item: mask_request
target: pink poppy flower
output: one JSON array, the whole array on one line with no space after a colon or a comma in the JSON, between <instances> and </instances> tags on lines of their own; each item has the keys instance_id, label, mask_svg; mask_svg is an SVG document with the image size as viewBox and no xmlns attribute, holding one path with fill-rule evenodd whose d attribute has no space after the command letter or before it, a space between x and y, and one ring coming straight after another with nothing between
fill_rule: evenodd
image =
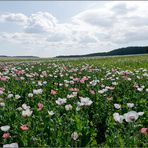
<instances>
[{"instance_id":1,"label":"pink poppy flower","mask_svg":"<svg viewBox=\"0 0 148 148\"><path fill-rule=\"evenodd\" d=\"M122 78L127 79L128 79L128 76L122 76Z\"/></svg>"},{"instance_id":2,"label":"pink poppy flower","mask_svg":"<svg viewBox=\"0 0 148 148\"><path fill-rule=\"evenodd\" d=\"M45 71L43 71L42 74L44 77L47 77L47 72Z\"/></svg>"},{"instance_id":3,"label":"pink poppy flower","mask_svg":"<svg viewBox=\"0 0 148 148\"><path fill-rule=\"evenodd\" d=\"M77 81L77 82L81 79L79 78L73 78L73 81Z\"/></svg>"},{"instance_id":4,"label":"pink poppy flower","mask_svg":"<svg viewBox=\"0 0 148 148\"><path fill-rule=\"evenodd\" d=\"M129 75L130 73L127 71L124 72L125 75Z\"/></svg>"},{"instance_id":5,"label":"pink poppy flower","mask_svg":"<svg viewBox=\"0 0 148 148\"><path fill-rule=\"evenodd\" d=\"M29 129L28 125L25 124L25 125L20 126L21 130L26 131Z\"/></svg>"},{"instance_id":6,"label":"pink poppy flower","mask_svg":"<svg viewBox=\"0 0 148 148\"><path fill-rule=\"evenodd\" d=\"M116 69L112 69L112 72L116 72L118 70Z\"/></svg>"},{"instance_id":7,"label":"pink poppy flower","mask_svg":"<svg viewBox=\"0 0 148 148\"><path fill-rule=\"evenodd\" d=\"M5 88L1 87L0 86L0 91L5 91Z\"/></svg>"},{"instance_id":8,"label":"pink poppy flower","mask_svg":"<svg viewBox=\"0 0 148 148\"><path fill-rule=\"evenodd\" d=\"M0 80L3 81L7 81L7 78L5 77L0 77Z\"/></svg>"},{"instance_id":9,"label":"pink poppy flower","mask_svg":"<svg viewBox=\"0 0 148 148\"><path fill-rule=\"evenodd\" d=\"M84 76L82 79L85 81L88 80L88 77Z\"/></svg>"},{"instance_id":10,"label":"pink poppy flower","mask_svg":"<svg viewBox=\"0 0 148 148\"><path fill-rule=\"evenodd\" d=\"M90 90L91 95L92 94L95 94L95 91L94 90Z\"/></svg>"},{"instance_id":11,"label":"pink poppy flower","mask_svg":"<svg viewBox=\"0 0 148 148\"><path fill-rule=\"evenodd\" d=\"M3 139L7 139L11 137L10 134L11 133L4 133L2 137Z\"/></svg>"},{"instance_id":12,"label":"pink poppy flower","mask_svg":"<svg viewBox=\"0 0 148 148\"><path fill-rule=\"evenodd\" d=\"M43 106L43 104L42 103L38 103L37 107L38 105L38 109L39 111L42 110Z\"/></svg>"},{"instance_id":13,"label":"pink poppy flower","mask_svg":"<svg viewBox=\"0 0 148 148\"><path fill-rule=\"evenodd\" d=\"M79 89L75 88L70 88L69 91L74 92L79 92Z\"/></svg>"},{"instance_id":14,"label":"pink poppy flower","mask_svg":"<svg viewBox=\"0 0 148 148\"><path fill-rule=\"evenodd\" d=\"M85 80L81 79L80 82L81 83L85 83Z\"/></svg>"},{"instance_id":15,"label":"pink poppy flower","mask_svg":"<svg viewBox=\"0 0 148 148\"><path fill-rule=\"evenodd\" d=\"M140 133L145 134L148 132L148 128L141 128L140 131Z\"/></svg>"},{"instance_id":16,"label":"pink poppy flower","mask_svg":"<svg viewBox=\"0 0 148 148\"><path fill-rule=\"evenodd\" d=\"M3 94L4 93L1 89L0 92L0 94Z\"/></svg>"},{"instance_id":17,"label":"pink poppy flower","mask_svg":"<svg viewBox=\"0 0 148 148\"><path fill-rule=\"evenodd\" d=\"M51 90L51 94L53 95L57 94L57 91L55 90Z\"/></svg>"},{"instance_id":18,"label":"pink poppy flower","mask_svg":"<svg viewBox=\"0 0 148 148\"><path fill-rule=\"evenodd\" d=\"M25 73L24 72L23 70L17 70L16 73L17 75L21 75Z\"/></svg>"}]
</instances>

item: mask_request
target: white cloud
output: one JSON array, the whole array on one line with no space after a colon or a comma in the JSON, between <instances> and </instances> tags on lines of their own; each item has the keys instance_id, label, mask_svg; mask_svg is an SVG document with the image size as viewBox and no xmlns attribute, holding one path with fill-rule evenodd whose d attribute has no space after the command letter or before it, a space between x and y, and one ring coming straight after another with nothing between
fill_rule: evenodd
<instances>
[{"instance_id":1,"label":"white cloud","mask_svg":"<svg viewBox=\"0 0 148 148\"><path fill-rule=\"evenodd\" d=\"M115 4L111 7L111 10L116 14L120 15L124 15L132 11L135 11L137 8L137 6L133 6L132 4L132 6L127 4L128 3L122 2Z\"/></svg>"},{"instance_id":2,"label":"white cloud","mask_svg":"<svg viewBox=\"0 0 148 148\"><path fill-rule=\"evenodd\" d=\"M146 42L148 37L148 2L108 2L104 7L100 7L93 9L88 9L79 13L74 16L72 16L69 22L60 23L57 18L48 12L37 12L27 16L24 14L19 13L13 14L15 13L1 14L0 17L0 21L7 22L14 22L22 25L22 28L21 32L9 33L10 32L1 33L0 38L1 41L6 41L20 45L24 45L23 49L24 48L31 49L31 53L35 53L41 56L50 56L74 54L83 54L95 52L100 52L109 50L123 46L127 46L127 44L131 44L136 45L140 42Z\"/></svg>"},{"instance_id":3,"label":"white cloud","mask_svg":"<svg viewBox=\"0 0 148 148\"><path fill-rule=\"evenodd\" d=\"M56 27L57 21L57 19L49 13L47 12L38 12L36 13L31 15L28 20L27 25L25 27L25 32L32 33L42 33L47 32L52 30Z\"/></svg>"},{"instance_id":4,"label":"white cloud","mask_svg":"<svg viewBox=\"0 0 148 148\"><path fill-rule=\"evenodd\" d=\"M25 15L21 13L7 13L5 14L1 14L0 17L0 22L13 22L21 24L26 24L28 20L28 17Z\"/></svg>"},{"instance_id":5,"label":"white cloud","mask_svg":"<svg viewBox=\"0 0 148 148\"><path fill-rule=\"evenodd\" d=\"M73 17L73 22L81 24L87 23L85 24L101 27L108 27L114 23L115 21L115 19L112 12L107 10L101 9L102 10L98 9L96 10L87 10L83 12L82 12L77 15Z\"/></svg>"}]
</instances>

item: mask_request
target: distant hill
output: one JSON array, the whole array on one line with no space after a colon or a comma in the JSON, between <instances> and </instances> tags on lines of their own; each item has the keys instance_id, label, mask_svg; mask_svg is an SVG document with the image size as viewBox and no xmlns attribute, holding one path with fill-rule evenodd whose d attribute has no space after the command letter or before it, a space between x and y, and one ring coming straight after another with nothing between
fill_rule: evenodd
<instances>
[{"instance_id":1,"label":"distant hill","mask_svg":"<svg viewBox=\"0 0 148 148\"><path fill-rule=\"evenodd\" d=\"M0 55L0 58L29 58L27 59L34 58L40 58L36 56L10 56Z\"/></svg>"},{"instance_id":2,"label":"distant hill","mask_svg":"<svg viewBox=\"0 0 148 148\"><path fill-rule=\"evenodd\" d=\"M62 56L58 56L55 58L70 58L83 57L87 57L102 56L109 56L120 55L124 55L139 54L144 54L148 53L148 46L142 46L144 47L138 46L140 47L136 46L134 47L133 45L132 47L128 47L116 49L108 52L96 53L89 54L83 55L74 55Z\"/></svg>"}]
</instances>

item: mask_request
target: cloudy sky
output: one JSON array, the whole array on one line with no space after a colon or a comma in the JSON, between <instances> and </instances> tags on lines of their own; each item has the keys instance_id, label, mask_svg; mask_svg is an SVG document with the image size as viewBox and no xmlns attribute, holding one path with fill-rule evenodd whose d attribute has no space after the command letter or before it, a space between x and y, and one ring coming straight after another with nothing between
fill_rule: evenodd
<instances>
[{"instance_id":1,"label":"cloudy sky","mask_svg":"<svg viewBox=\"0 0 148 148\"><path fill-rule=\"evenodd\" d=\"M28 1L24 2L14 1L0 1L0 55L11 55L9 56L18 55L31 55L43 57L53 57L59 55L85 54L89 53L109 51L116 48L129 46L142 45L148 45L148 1L88 1L46 1Z\"/></svg>"}]
</instances>

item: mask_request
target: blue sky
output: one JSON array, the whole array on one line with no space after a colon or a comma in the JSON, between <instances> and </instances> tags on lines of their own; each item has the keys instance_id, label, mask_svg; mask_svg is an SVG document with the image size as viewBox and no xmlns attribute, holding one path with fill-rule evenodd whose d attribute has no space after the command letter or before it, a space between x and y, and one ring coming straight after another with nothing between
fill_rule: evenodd
<instances>
[{"instance_id":1,"label":"blue sky","mask_svg":"<svg viewBox=\"0 0 148 148\"><path fill-rule=\"evenodd\" d=\"M98 52L108 51L116 48L134 45L147 45L148 31L148 12L147 8L148 6L148 2L132 1L114 1L60 1L19 1L0 1L0 55L32 55L44 57L51 57L59 55L80 54L85 54L89 53Z\"/></svg>"},{"instance_id":2,"label":"blue sky","mask_svg":"<svg viewBox=\"0 0 148 148\"><path fill-rule=\"evenodd\" d=\"M1 1L0 4L0 12L10 12L19 13L21 12L26 14L27 15L31 15L29 14L34 13L38 11L46 11L51 13L57 17L62 21L69 18L70 16L74 15L79 12L88 8L96 4L97 2L93 1L94 2L86 1L79 1L81 2L75 1L25 1L20 2L18 1ZM102 3L106 3L105 2L101 2ZM97 4L100 4L100 2L99 3Z\"/></svg>"},{"instance_id":3,"label":"blue sky","mask_svg":"<svg viewBox=\"0 0 148 148\"><path fill-rule=\"evenodd\" d=\"M58 18L60 22L64 22L69 20L70 17L82 10L86 7L89 6L90 2L81 2L77 3L76 1L71 1L67 2L65 1L61 2L49 1L51 2L45 1L26 1L28 2L22 1L23 2L15 1L0 1L0 13L4 13L8 12L15 13L23 13L27 15L29 15L38 11L46 11L50 13L51 13ZM0 30L15 30L19 28L13 24L10 25L13 25L14 26L10 27L9 28L10 24L4 24L0 24ZM85 3L85 7L84 5Z\"/></svg>"}]
</instances>

